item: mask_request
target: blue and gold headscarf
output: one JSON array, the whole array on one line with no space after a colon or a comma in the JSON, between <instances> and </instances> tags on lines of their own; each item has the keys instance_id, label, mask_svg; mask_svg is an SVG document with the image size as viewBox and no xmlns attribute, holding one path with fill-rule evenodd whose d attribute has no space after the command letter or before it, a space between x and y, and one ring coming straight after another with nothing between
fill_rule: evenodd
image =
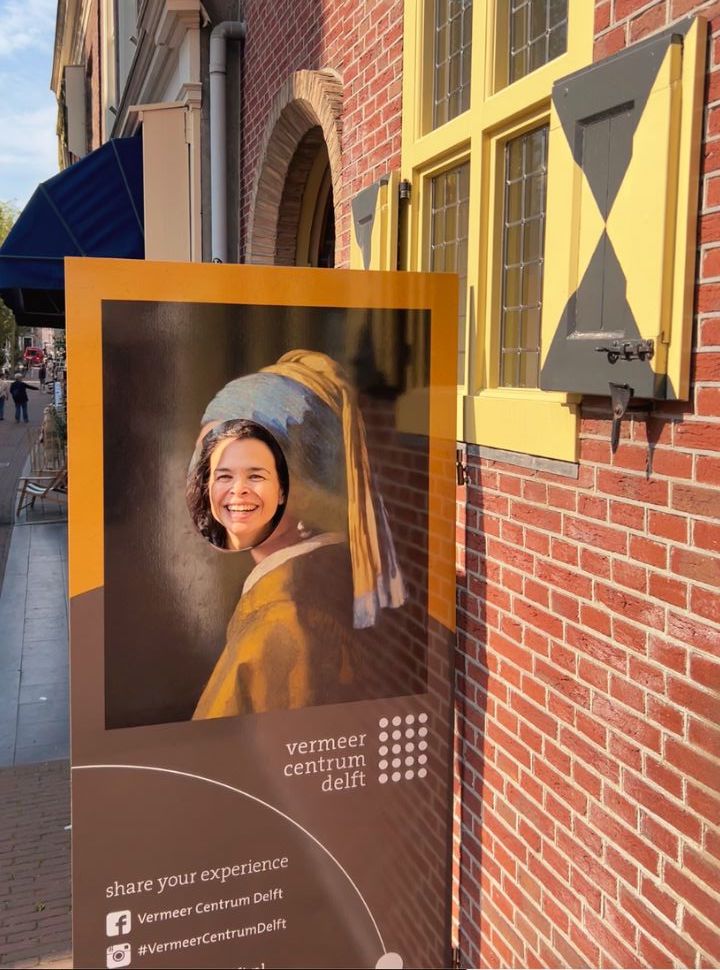
<instances>
[{"instance_id":1,"label":"blue and gold headscarf","mask_svg":"<svg viewBox=\"0 0 720 970\"><path fill-rule=\"evenodd\" d=\"M290 472L290 508L297 517L314 526L330 530L341 527L347 534L352 566L354 598L353 624L357 629L374 626L380 609L402 606L406 595L383 500L373 487L364 422L357 403L355 391L341 366L323 353L297 350L284 354L276 364L230 382L215 396L203 415L203 425L242 418L256 422L271 432L284 452Z\"/></svg>"}]
</instances>

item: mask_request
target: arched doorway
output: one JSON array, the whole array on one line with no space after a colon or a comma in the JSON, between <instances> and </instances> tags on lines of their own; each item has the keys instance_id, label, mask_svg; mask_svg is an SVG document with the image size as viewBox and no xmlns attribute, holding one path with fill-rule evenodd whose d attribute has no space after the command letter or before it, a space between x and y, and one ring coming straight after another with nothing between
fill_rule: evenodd
<instances>
[{"instance_id":1,"label":"arched doorway","mask_svg":"<svg viewBox=\"0 0 720 970\"><path fill-rule=\"evenodd\" d=\"M276 264L331 268L335 266L335 216L329 158L320 126L315 126L308 131L301 141L289 165L279 208L275 257Z\"/></svg>"},{"instance_id":2,"label":"arched doorway","mask_svg":"<svg viewBox=\"0 0 720 970\"><path fill-rule=\"evenodd\" d=\"M336 239L339 231L338 194L340 186L340 125L342 89L337 75L329 71L301 71L290 77L278 93L268 117L253 195L247 262L332 268L336 265Z\"/></svg>"}]
</instances>

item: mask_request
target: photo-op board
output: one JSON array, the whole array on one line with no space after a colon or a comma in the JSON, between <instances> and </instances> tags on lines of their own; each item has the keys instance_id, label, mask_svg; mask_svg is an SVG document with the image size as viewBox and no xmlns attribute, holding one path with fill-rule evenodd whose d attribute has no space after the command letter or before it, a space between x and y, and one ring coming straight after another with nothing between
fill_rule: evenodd
<instances>
[{"instance_id":1,"label":"photo-op board","mask_svg":"<svg viewBox=\"0 0 720 970\"><path fill-rule=\"evenodd\" d=\"M446 967L450 961L454 587L456 279L452 276L75 259L66 261L69 448L74 965L78 967Z\"/></svg>"}]
</instances>

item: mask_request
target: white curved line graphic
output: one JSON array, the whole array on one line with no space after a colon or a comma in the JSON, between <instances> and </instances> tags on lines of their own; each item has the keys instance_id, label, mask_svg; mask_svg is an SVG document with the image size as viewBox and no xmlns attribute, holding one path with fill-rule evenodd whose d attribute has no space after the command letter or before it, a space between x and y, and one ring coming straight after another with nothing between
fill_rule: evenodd
<instances>
[{"instance_id":1,"label":"white curved line graphic","mask_svg":"<svg viewBox=\"0 0 720 970\"><path fill-rule=\"evenodd\" d=\"M72 770L100 769L124 769L160 772L199 780L240 794L266 807L285 819L302 831L305 835L324 851L341 871L354 889L364 906L377 934L383 953L385 952L385 945L377 923L368 905L359 889L348 872L327 847L322 844L318 839L298 822L281 810L252 794L223 782L192 773L162 767L120 764L98 764L96 765L78 765L72 766Z\"/></svg>"}]
</instances>

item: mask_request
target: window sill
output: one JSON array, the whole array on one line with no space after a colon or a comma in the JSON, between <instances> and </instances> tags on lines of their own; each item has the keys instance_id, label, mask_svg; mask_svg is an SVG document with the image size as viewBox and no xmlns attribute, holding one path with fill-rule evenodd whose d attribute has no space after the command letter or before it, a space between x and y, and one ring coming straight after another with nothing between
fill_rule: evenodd
<instances>
[{"instance_id":1,"label":"window sill","mask_svg":"<svg viewBox=\"0 0 720 970\"><path fill-rule=\"evenodd\" d=\"M578 445L578 396L561 393L552 393L529 389L498 388L483 391L475 395L460 395L458 403L463 419L463 441L473 444L570 462L577 461Z\"/></svg>"}]
</instances>

